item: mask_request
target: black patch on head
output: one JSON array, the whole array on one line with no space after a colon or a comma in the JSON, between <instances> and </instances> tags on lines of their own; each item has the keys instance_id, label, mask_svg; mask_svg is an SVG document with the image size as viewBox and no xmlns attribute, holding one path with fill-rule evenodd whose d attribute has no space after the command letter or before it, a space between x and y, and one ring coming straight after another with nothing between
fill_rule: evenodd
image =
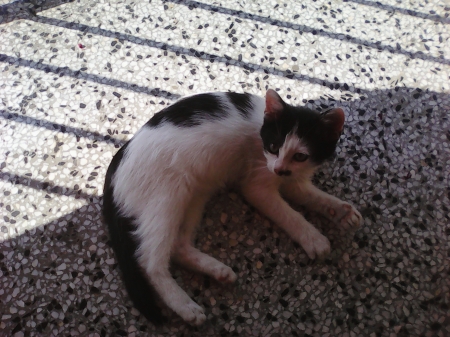
<instances>
[{"instance_id":1,"label":"black patch on head","mask_svg":"<svg viewBox=\"0 0 450 337\"><path fill-rule=\"evenodd\" d=\"M155 114L146 124L147 126L156 127L165 122L168 122L181 127L193 127L201 124L203 120L220 119L227 117L227 112L224 108L219 98L212 94L207 93L193 96L182 99L170 106Z\"/></svg>"},{"instance_id":2,"label":"black patch on head","mask_svg":"<svg viewBox=\"0 0 450 337\"><path fill-rule=\"evenodd\" d=\"M304 107L296 107L285 104L283 111L276 120L265 119L260 134L263 141L264 150L268 152L270 144L273 143L277 146L281 147L284 143L287 135L297 126L296 134L299 138L308 148L311 161L316 164L320 164L332 157L335 151L337 140L334 139L332 129L324 121L319 113Z\"/></svg>"},{"instance_id":3,"label":"black patch on head","mask_svg":"<svg viewBox=\"0 0 450 337\"><path fill-rule=\"evenodd\" d=\"M251 99L251 95L247 93L242 94L240 93L236 93L228 92L227 96L233 104L243 117L248 117L249 113L253 109L253 105Z\"/></svg>"}]
</instances>

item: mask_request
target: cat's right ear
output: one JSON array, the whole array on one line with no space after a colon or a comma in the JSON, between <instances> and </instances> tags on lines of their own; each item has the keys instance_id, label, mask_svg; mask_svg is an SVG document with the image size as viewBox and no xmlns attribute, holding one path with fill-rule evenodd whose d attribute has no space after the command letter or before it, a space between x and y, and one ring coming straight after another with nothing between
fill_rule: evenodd
<instances>
[{"instance_id":1,"label":"cat's right ear","mask_svg":"<svg viewBox=\"0 0 450 337\"><path fill-rule=\"evenodd\" d=\"M278 94L274 90L270 89L269 89L266 94L266 105L264 113L265 113L265 119L270 120L277 120L280 116L284 108L285 104L284 102Z\"/></svg>"},{"instance_id":2,"label":"cat's right ear","mask_svg":"<svg viewBox=\"0 0 450 337\"><path fill-rule=\"evenodd\" d=\"M329 138L333 141L337 141L342 133L345 119L345 114L342 108L335 108L331 110L322 115L322 120L324 121L327 128L327 134Z\"/></svg>"}]
</instances>

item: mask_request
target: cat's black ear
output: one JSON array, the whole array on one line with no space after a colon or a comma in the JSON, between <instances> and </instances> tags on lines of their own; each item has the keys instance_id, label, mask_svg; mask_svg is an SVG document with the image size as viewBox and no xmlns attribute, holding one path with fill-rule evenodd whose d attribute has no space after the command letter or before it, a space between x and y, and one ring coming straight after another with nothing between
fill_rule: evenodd
<instances>
[{"instance_id":1,"label":"cat's black ear","mask_svg":"<svg viewBox=\"0 0 450 337\"><path fill-rule=\"evenodd\" d=\"M335 108L322 115L322 118L328 130L328 133L330 137L333 141L337 141L339 138L342 132L345 119L345 114L342 108Z\"/></svg>"},{"instance_id":2,"label":"cat's black ear","mask_svg":"<svg viewBox=\"0 0 450 337\"><path fill-rule=\"evenodd\" d=\"M265 114L265 118L269 120L274 120L278 119L282 112L284 108L285 104L284 102L278 94L274 90L270 89L269 89L266 94L266 101Z\"/></svg>"}]
</instances>

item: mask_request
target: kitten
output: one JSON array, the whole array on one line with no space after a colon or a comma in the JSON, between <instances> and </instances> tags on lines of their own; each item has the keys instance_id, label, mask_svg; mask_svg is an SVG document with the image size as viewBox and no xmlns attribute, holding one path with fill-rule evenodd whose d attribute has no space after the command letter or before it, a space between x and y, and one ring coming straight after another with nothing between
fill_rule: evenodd
<instances>
[{"instance_id":1,"label":"kitten","mask_svg":"<svg viewBox=\"0 0 450 337\"><path fill-rule=\"evenodd\" d=\"M299 213L291 208L282 196L322 214L343 228L358 227L362 220L360 213L351 205L321 191L312 185L311 179L316 168L333 154L344 124L344 112L339 107L321 115L306 108L288 105L274 90L268 90L265 99L254 95L233 93L206 93L185 98L155 114L113 158L106 175L103 214L109 229L111 240L129 295L137 309L152 322L157 323L164 319L154 300L158 298L190 324L199 325L207 319L203 311L177 284L168 271L170 260L196 271L206 274L220 282L231 283L236 280L236 275L231 268L195 248L192 243L195 229L201 220L205 204L216 191L226 185L232 184L241 191L246 200L287 232L294 240L300 244L311 259L323 259L330 251L330 242Z\"/></svg>"}]
</instances>

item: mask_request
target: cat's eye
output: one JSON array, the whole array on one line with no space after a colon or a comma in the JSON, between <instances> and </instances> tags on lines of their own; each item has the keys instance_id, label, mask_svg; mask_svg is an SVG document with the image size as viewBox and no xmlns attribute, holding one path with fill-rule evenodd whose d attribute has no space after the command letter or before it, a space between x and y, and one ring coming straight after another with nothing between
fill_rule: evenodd
<instances>
[{"instance_id":1,"label":"cat's eye","mask_svg":"<svg viewBox=\"0 0 450 337\"><path fill-rule=\"evenodd\" d=\"M293 159L294 161L299 162L305 162L309 157L309 155L308 154L300 153L296 153L295 155L294 153Z\"/></svg>"},{"instance_id":2,"label":"cat's eye","mask_svg":"<svg viewBox=\"0 0 450 337\"><path fill-rule=\"evenodd\" d=\"M275 154L277 155L279 151L279 147L273 143L270 144L268 149L270 153Z\"/></svg>"}]
</instances>

